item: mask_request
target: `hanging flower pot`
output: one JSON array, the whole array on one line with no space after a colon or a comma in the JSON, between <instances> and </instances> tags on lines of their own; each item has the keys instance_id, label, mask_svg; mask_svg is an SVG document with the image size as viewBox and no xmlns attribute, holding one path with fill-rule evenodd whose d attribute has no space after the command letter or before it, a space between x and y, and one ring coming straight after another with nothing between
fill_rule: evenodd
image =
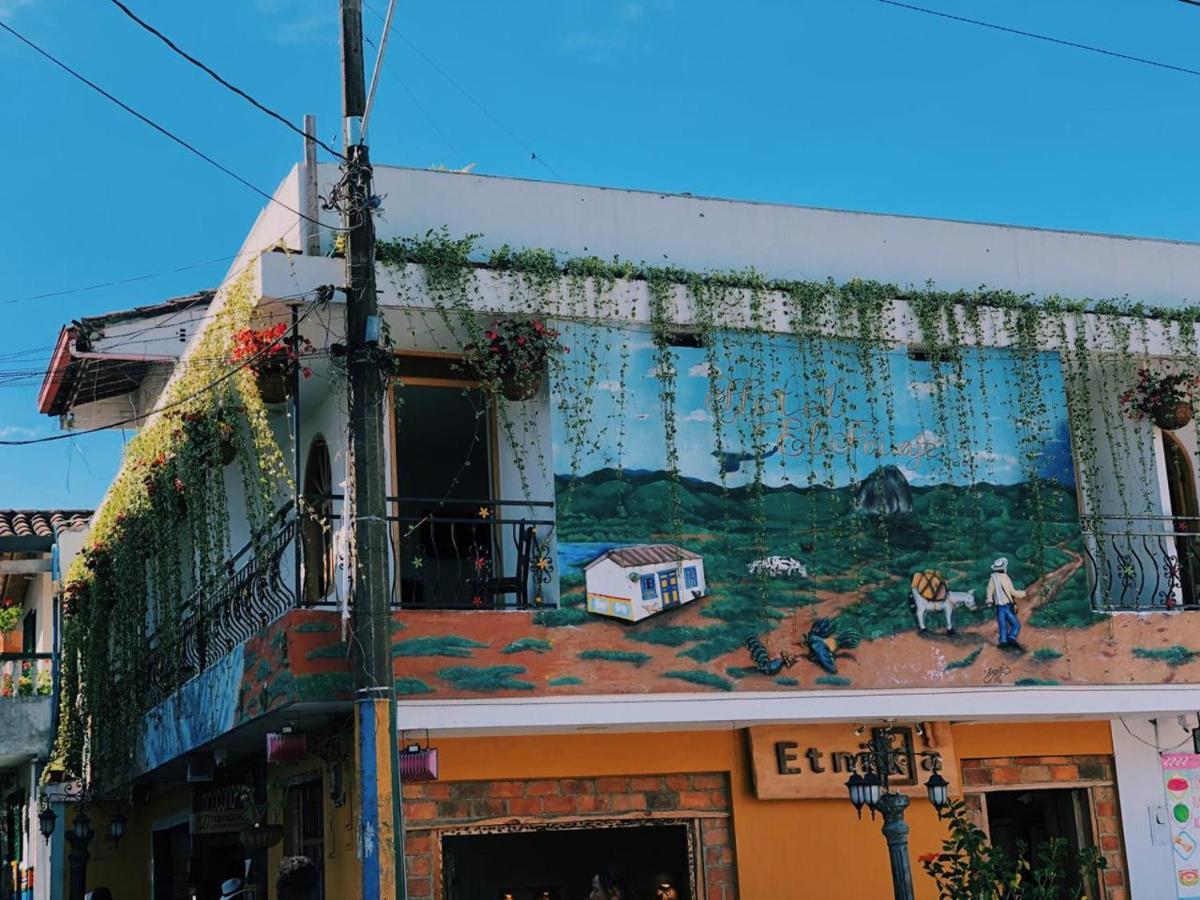
<instances>
[{"instance_id":1,"label":"hanging flower pot","mask_svg":"<svg viewBox=\"0 0 1200 900\"><path fill-rule=\"evenodd\" d=\"M483 333L485 342L482 346L468 345L465 349L468 362L486 384L489 378L507 400L515 402L527 401L537 395L543 382L548 357L555 353L566 353L567 349L558 341L559 333L536 319L501 319L493 321Z\"/></svg>"},{"instance_id":2,"label":"hanging flower pot","mask_svg":"<svg viewBox=\"0 0 1200 900\"><path fill-rule=\"evenodd\" d=\"M283 322L274 326L261 329L243 329L232 336L233 347L228 360L231 365L248 365L255 375L261 399L267 404L278 404L284 402L291 394L292 375L298 367L303 378L310 378L313 370L302 364L302 358L315 352L313 344L304 337L288 338L288 326Z\"/></svg>"},{"instance_id":3,"label":"hanging flower pot","mask_svg":"<svg viewBox=\"0 0 1200 900\"><path fill-rule=\"evenodd\" d=\"M1191 402L1181 401L1173 404L1158 406L1153 413L1153 421L1155 425L1164 430L1173 431L1188 425L1192 419L1192 411Z\"/></svg>"},{"instance_id":4,"label":"hanging flower pot","mask_svg":"<svg viewBox=\"0 0 1200 900\"><path fill-rule=\"evenodd\" d=\"M291 379L285 369L274 367L265 367L256 371L256 379L260 397L265 404L273 405L285 402L291 396Z\"/></svg>"},{"instance_id":5,"label":"hanging flower pot","mask_svg":"<svg viewBox=\"0 0 1200 900\"><path fill-rule=\"evenodd\" d=\"M536 396L541 388L544 370L540 369L536 371L524 373L523 377L519 377L515 371L510 370L503 375L501 381L501 392L506 399L513 402L520 402L529 400Z\"/></svg>"},{"instance_id":6,"label":"hanging flower pot","mask_svg":"<svg viewBox=\"0 0 1200 900\"><path fill-rule=\"evenodd\" d=\"M1134 420L1148 418L1157 426L1165 430L1175 430L1188 424L1192 419L1192 404L1200 379L1193 373L1185 371L1168 374L1159 374L1148 368L1138 369L1136 384L1121 395L1120 401L1127 415Z\"/></svg>"},{"instance_id":7,"label":"hanging flower pot","mask_svg":"<svg viewBox=\"0 0 1200 900\"><path fill-rule=\"evenodd\" d=\"M284 831L283 826L279 824L258 824L241 829L239 833L239 840L245 850L253 850L266 849L275 845L281 841Z\"/></svg>"}]
</instances>

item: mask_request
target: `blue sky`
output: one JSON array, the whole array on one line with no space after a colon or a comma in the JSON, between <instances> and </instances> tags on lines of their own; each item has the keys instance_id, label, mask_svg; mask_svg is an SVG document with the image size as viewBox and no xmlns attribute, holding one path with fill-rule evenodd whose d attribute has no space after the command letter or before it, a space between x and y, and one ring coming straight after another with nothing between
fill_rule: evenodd
<instances>
[{"instance_id":1,"label":"blue sky","mask_svg":"<svg viewBox=\"0 0 1200 900\"><path fill-rule=\"evenodd\" d=\"M398 22L406 37L504 123L501 129L405 43L393 39L372 132L375 160L417 166L474 164L482 172L825 206L1199 240L1195 193L1199 79L890 8L871 0L796 0L731 4L680 0L527 0L521 3L448 2L399 4ZM216 264L121 287L8 304L9 299L169 269L233 253L261 200L53 69L6 34L0 34L0 73L7 133L0 243L4 248L0 314L5 342L0 371L40 370L60 326L76 317L158 300L214 284L223 270ZM300 153L293 135L221 89L135 27L109 4L43 0L0 0L0 17L133 104L269 191ZM141 2L133 7L231 79L295 120L311 111L329 141L340 131L335 0L215 0L202 4ZM1145 2L926 0L929 6L1183 65L1196 64L1200 10L1172 0ZM107 434L29 449L1 448L0 506L84 506L96 502L116 465L121 436ZM12 437L51 433L55 423L35 414L36 383L0 378L0 432ZM376 39L380 21L367 12L368 34ZM529 158L532 147L554 172Z\"/></svg>"},{"instance_id":2,"label":"blue sky","mask_svg":"<svg viewBox=\"0 0 1200 900\"><path fill-rule=\"evenodd\" d=\"M982 482L1013 485L1027 478L1020 461L1022 436L1015 423L1024 411L1019 400L1021 362L1009 351L993 349L967 359L959 378L944 370L939 406L933 366L898 352L876 355L871 378L865 377L857 352L849 344L833 344L801 354L793 340L782 336L763 342L732 334L715 339L719 416L712 399L711 365L705 349L676 348L673 367L663 367L646 335L618 338L606 330L574 325L563 332L563 342L574 351L563 359L568 372L559 385L568 398L586 395L575 387L594 374L589 428L578 428L576 410L554 407L554 473L582 475L606 467L656 471L666 469L666 440L661 407L660 376L664 368L673 369L679 466L684 476L718 483L723 461L727 486L747 485L754 478L753 404L763 402L761 450L765 453L764 483L771 485L860 481L877 466L896 465L912 485ZM1045 436L1041 471L1073 485L1068 443L1053 439L1067 430L1063 377L1056 355L1042 354L1036 367L1046 408L1029 434ZM738 456L719 459L714 451L719 433L722 452ZM891 395L894 425L889 431L887 394ZM815 370L827 373L824 381L804 376ZM608 437L597 446L589 446L598 433Z\"/></svg>"}]
</instances>

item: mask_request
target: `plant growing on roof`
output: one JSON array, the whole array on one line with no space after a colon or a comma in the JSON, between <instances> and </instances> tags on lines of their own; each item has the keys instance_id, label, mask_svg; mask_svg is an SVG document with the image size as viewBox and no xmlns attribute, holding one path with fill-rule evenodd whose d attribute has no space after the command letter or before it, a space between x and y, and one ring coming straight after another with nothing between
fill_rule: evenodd
<instances>
[{"instance_id":1,"label":"plant growing on roof","mask_svg":"<svg viewBox=\"0 0 1200 900\"><path fill-rule=\"evenodd\" d=\"M1166 430L1173 430L1183 427L1191 421L1193 400L1200 383L1200 376L1188 370L1167 374L1157 374L1149 368L1144 367L1137 370L1137 380L1134 386L1121 393L1120 402L1127 415L1136 421L1148 418L1156 425Z\"/></svg>"},{"instance_id":2,"label":"plant growing on roof","mask_svg":"<svg viewBox=\"0 0 1200 900\"><path fill-rule=\"evenodd\" d=\"M287 337L288 325L282 321L274 325L262 328L244 328L232 334L232 345L229 355L229 363L236 366L246 364L257 377L264 403L280 403L288 396L291 377L297 367L304 379L312 376L312 369L303 363L303 358L314 353L316 349L307 338L299 335L293 340Z\"/></svg>"},{"instance_id":3,"label":"plant growing on roof","mask_svg":"<svg viewBox=\"0 0 1200 900\"><path fill-rule=\"evenodd\" d=\"M548 358L569 351L559 340L559 332L547 326L543 320L536 318L504 318L491 321L482 333L483 343L466 347L468 363L487 383L499 383L504 396L510 401L521 401L531 399L541 387Z\"/></svg>"}]
</instances>

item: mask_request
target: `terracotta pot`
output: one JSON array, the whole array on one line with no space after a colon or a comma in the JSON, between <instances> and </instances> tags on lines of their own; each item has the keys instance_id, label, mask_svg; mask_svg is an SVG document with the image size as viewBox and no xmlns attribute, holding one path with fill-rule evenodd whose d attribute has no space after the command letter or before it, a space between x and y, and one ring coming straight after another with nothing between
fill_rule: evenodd
<instances>
[{"instance_id":1,"label":"terracotta pot","mask_svg":"<svg viewBox=\"0 0 1200 900\"><path fill-rule=\"evenodd\" d=\"M1191 404L1187 402L1180 402L1175 404L1167 405L1158 408L1154 411L1153 418L1154 424L1164 430L1172 431L1184 427L1192 421L1192 411Z\"/></svg>"},{"instance_id":2,"label":"terracotta pot","mask_svg":"<svg viewBox=\"0 0 1200 900\"><path fill-rule=\"evenodd\" d=\"M274 846L282 839L284 830L282 825L276 824L266 824L243 828L239 833L239 841L246 850L264 849Z\"/></svg>"},{"instance_id":3,"label":"terracotta pot","mask_svg":"<svg viewBox=\"0 0 1200 900\"><path fill-rule=\"evenodd\" d=\"M263 403L272 405L280 404L286 401L291 393L291 379L285 369L271 368L258 370L256 374L259 392Z\"/></svg>"}]
</instances>

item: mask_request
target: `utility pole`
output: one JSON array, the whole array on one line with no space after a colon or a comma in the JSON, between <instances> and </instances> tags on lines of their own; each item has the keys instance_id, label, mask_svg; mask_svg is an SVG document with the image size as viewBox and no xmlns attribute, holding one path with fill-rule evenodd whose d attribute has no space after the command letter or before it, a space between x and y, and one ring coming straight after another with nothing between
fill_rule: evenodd
<instances>
[{"instance_id":1,"label":"utility pole","mask_svg":"<svg viewBox=\"0 0 1200 900\"><path fill-rule=\"evenodd\" d=\"M372 212L372 171L362 129L366 103L363 53L361 0L340 0L345 161L340 196L346 236L346 329L350 430L347 464L351 487L347 514L353 516L353 605L351 642L355 689L356 756L360 797L358 847L361 869L361 900L398 900L405 896L403 841L396 745L395 698L390 645L387 500L385 496L384 413L386 395L379 342L381 330L375 283L375 239Z\"/></svg>"}]
</instances>

